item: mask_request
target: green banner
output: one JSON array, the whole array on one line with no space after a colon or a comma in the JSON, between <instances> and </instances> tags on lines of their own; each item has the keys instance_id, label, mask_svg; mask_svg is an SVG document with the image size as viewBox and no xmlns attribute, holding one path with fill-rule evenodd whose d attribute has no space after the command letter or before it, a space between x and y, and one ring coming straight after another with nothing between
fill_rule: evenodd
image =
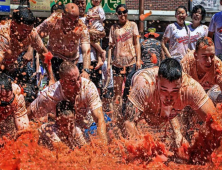
<instances>
[{"instance_id":1,"label":"green banner","mask_svg":"<svg viewBox=\"0 0 222 170\"><path fill-rule=\"evenodd\" d=\"M50 11L50 9L56 2L60 1L64 4L66 4L72 2L72 0L41 0L37 1L37 4L35 4L31 3L31 8L34 10L39 10ZM115 13L115 11L116 7L120 4L125 4L125 0L102 0L101 5L106 13ZM87 2L86 11L88 11L88 9L92 7L91 0L86 0ZM50 7L47 5L45 4L50 3ZM49 1L51 2L48 2Z\"/></svg>"},{"instance_id":2,"label":"green banner","mask_svg":"<svg viewBox=\"0 0 222 170\"><path fill-rule=\"evenodd\" d=\"M115 11L116 7L120 4L125 4L125 0L102 0L101 5L103 8L106 14L107 13L115 13ZM87 4L86 11L88 11L88 9L92 7L91 0L87 0Z\"/></svg>"}]
</instances>

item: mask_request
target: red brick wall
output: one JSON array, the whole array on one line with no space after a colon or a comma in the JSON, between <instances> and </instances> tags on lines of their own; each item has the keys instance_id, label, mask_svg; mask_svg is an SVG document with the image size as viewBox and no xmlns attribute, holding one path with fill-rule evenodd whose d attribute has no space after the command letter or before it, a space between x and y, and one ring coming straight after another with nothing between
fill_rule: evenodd
<instances>
[{"instance_id":1,"label":"red brick wall","mask_svg":"<svg viewBox=\"0 0 222 170\"><path fill-rule=\"evenodd\" d=\"M20 0L10 0L11 4L19 4Z\"/></svg>"},{"instance_id":2,"label":"red brick wall","mask_svg":"<svg viewBox=\"0 0 222 170\"><path fill-rule=\"evenodd\" d=\"M178 6L182 5L186 7L188 9L189 0L144 0L145 2L145 8L143 9L148 10L157 10L174 11ZM138 11L139 7L139 0L126 0L126 4L129 10L130 9L137 9Z\"/></svg>"},{"instance_id":3,"label":"red brick wall","mask_svg":"<svg viewBox=\"0 0 222 170\"><path fill-rule=\"evenodd\" d=\"M159 10L174 11L178 6L182 5L187 7L188 9L189 0L144 0L145 2L145 10ZM139 0L126 0L126 4L129 10L130 9L134 9L138 10L139 8ZM19 0L11 0L11 4L19 4Z\"/></svg>"}]
</instances>

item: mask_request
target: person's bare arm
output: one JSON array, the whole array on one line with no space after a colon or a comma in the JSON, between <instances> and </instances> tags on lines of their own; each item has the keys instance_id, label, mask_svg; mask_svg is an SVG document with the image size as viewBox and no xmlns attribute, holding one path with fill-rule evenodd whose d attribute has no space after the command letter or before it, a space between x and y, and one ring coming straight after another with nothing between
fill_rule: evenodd
<instances>
[{"instance_id":1,"label":"person's bare arm","mask_svg":"<svg viewBox=\"0 0 222 170\"><path fill-rule=\"evenodd\" d=\"M89 69L90 67L91 61L90 54L91 56L90 49L90 44L86 43L83 43L81 46L82 50L83 60L83 69ZM89 79L89 75L90 76L87 72L83 71L81 75L83 77Z\"/></svg>"},{"instance_id":2,"label":"person's bare arm","mask_svg":"<svg viewBox=\"0 0 222 170\"><path fill-rule=\"evenodd\" d=\"M165 58L165 54L162 48L161 51L161 55L160 53L161 57L161 61L160 62L164 60Z\"/></svg>"},{"instance_id":3,"label":"person's bare arm","mask_svg":"<svg viewBox=\"0 0 222 170\"><path fill-rule=\"evenodd\" d=\"M208 117L211 116L211 120L212 120L211 126L214 130L214 127L216 131L221 130L222 130L222 116L216 109L211 99L208 99L206 103L199 109L197 111L198 114L202 120L206 121L206 118L210 118ZM216 127L218 128L215 128Z\"/></svg>"},{"instance_id":4,"label":"person's bare arm","mask_svg":"<svg viewBox=\"0 0 222 170\"><path fill-rule=\"evenodd\" d=\"M40 67L39 60L39 54L37 52L35 57L36 59L36 72L40 71L39 70L39 65Z\"/></svg>"},{"instance_id":5,"label":"person's bare arm","mask_svg":"<svg viewBox=\"0 0 222 170\"><path fill-rule=\"evenodd\" d=\"M14 121L15 121L16 128L18 131L23 130L29 127L29 122L28 115L26 114L22 116L18 118L19 117L15 117Z\"/></svg>"},{"instance_id":6,"label":"person's bare arm","mask_svg":"<svg viewBox=\"0 0 222 170\"><path fill-rule=\"evenodd\" d=\"M141 138L140 137L140 135L138 131L134 122L136 119L140 119L138 118L142 113L142 111L141 111L135 107L131 101L127 100L125 114L126 115L123 119L124 123L123 124L121 122L120 126L121 126L121 124L125 127L120 127L120 129L121 129L124 137L132 139L132 138L137 139Z\"/></svg>"},{"instance_id":7,"label":"person's bare arm","mask_svg":"<svg viewBox=\"0 0 222 170\"><path fill-rule=\"evenodd\" d=\"M102 107L100 107L92 111L92 115L94 119L95 123L96 122L98 129L97 127L97 132L100 138L106 145L107 143L106 128L106 124L104 119L103 110L102 112Z\"/></svg>"},{"instance_id":8,"label":"person's bare arm","mask_svg":"<svg viewBox=\"0 0 222 170\"><path fill-rule=\"evenodd\" d=\"M32 60L33 60L33 53L34 51L32 47L31 46L30 44L27 51L24 55L23 58L23 59L28 62Z\"/></svg>"},{"instance_id":9,"label":"person's bare arm","mask_svg":"<svg viewBox=\"0 0 222 170\"><path fill-rule=\"evenodd\" d=\"M104 87L105 90L108 86L111 78L109 77L111 76L108 76L106 82L105 86Z\"/></svg>"},{"instance_id":10,"label":"person's bare arm","mask_svg":"<svg viewBox=\"0 0 222 170\"><path fill-rule=\"evenodd\" d=\"M139 36L134 36L134 41L136 52L136 58L137 62L136 63L137 69L140 69L141 67L141 49L139 41Z\"/></svg>"},{"instance_id":11,"label":"person's bare arm","mask_svg":"<svg viewBox=\"0 0 222 170\"><path fill-rule=\"evenodd\" d=\"M215 107L211 99L208 99L206 103L201 106L203 107L201 107L196 111L199 117L204 121L206 120L208 114L210 114L214 116L217 112ZM215 117L217 117L216 115Z\"/></svg>"},{"instance_id":12,"label":"person's bare arm","mask_svg":"<svg viewBox=\"0 0 222 170\"><path fill-rule=\"evenodd\" d=\"M112 76L110 75L111 69L111 59L112 49L110 46L108 52L107 66L107 71L108 77Z\"/></svg>"},{"instance_id":13,"label":"person's bare arm","mask_svg":"<svg viewBox=\"0 0 222 170\"><path fill-rule=\"evenodd\" d=\"M3 51L0 51L0 63L1 65L4 59L4 55Z\"/></svg>"},{"instance_id":14,"label":"person's bare arm","mask_svg":"<svg viewBox=\"0 0 222 170\"><path fill-rule=\"evenodd\" d=\"M178 148L184 143L187 143L188 144L187 140L185 139L181 133L180 127L181 128L180 124L176 116L175 118L174 118L170 120L170 124L174 132L174 135L176 136L174 136L176 144Z\"/></svg>"},{"instance_id":15,"label":"person's bare arm","mask_svg":"<svg viewBox=\"0 0 222 170\"><path fill-rule=\"evenodd\" d=\"M210 32L209 30L208 35L208 37L213 38L214 32Z\"/></svg>"},{"instance_id":16,"label":"person's bare arm","mask_svg":"<svg viewBox=\"0 0 222 170\"><path fill-rule=\"evenodd\" d=\"M49 77L49 85L51 85L55 83L55 80L52 69L52 65L49 65L44 63L45 59L45 58L44 54L48 53L48 51L46 47L44 46L43 46L41 51L38 52L39 54L40 59L42 60L44 64L43 65L46 70Z\"/></svg>"},{"instance_id":17,"label":"person's bare arm","mask_svg":"<svg viewBox=\"0 0 222 170\"><path fill-rule=\"evenodd\" d=\"M171 56L168 49L167 50L166 43L169 42L169 38L165 37L163 37L163 39L161 43L162 49L164 53L165 53L167 57L171 58Z\"/></svg>"},{"instance_id":18,"label":"person's bare arm","mask_svg":"<svg viewBox=\"0 0 222 170\"><path fill-rule=\"evenodd\" d=\"M22 94L20 94L17 99L16 111L15 111L14 115L14 119L16 127L17 130L20 131L25 129L29 127L29 121L26 108L24 97Z\"/></svg>"},{"instance_id":19,"label":"person's bare arm","mask_svg":"<svg viewBox=\"0 0 222 170\"><path fill-rule=\"evenodd\" d=\"M91 15L87 15L86 19L88 20L91 19L100 20L100 18L101 20L100 15L92 15L94 16Z\"/></svg>"}]
</instances>

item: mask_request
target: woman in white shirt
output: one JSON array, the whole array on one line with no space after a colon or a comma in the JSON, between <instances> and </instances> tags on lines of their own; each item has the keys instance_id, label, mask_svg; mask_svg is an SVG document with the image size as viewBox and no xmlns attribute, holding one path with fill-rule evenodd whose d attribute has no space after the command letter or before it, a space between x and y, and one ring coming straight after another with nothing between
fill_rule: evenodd
<instances>
[{"instance_id":1,"label":"woman in white shirt","mask_svg":"<svg viewBox=\"0 0 222 170\"><path fill-rule=\"evenodd\" d=\"M179 6L175 11L176 22L168 25L163 36L162 45L163 51L165 52L166 56L171 58L171 57L176 59L179 61L186 55L188 47L189 36L189 31L186 25L185 26L185 21L187 17L187 11L186 7L182 6ZM169 50L167 49L166 44L167 43L169 43Z\"/></svg>"},{"instance_id":2,"label":"woman in white shirt","mask_svg":"<svg viewBox=\"0 0 222 170\"><path fill-rule=\"evenodd\" d=\"M199 5L195 5L197 6L194 6L191 12L192 24L188 25L190 37L190 43L188 47L189 49L194 50L195 50L197 40L202 37L206 37L208 34L208 27L206 25L202 25L203 22L205 18L206 14L206 12L203 6Z\"/></svg>"}]
</instances>

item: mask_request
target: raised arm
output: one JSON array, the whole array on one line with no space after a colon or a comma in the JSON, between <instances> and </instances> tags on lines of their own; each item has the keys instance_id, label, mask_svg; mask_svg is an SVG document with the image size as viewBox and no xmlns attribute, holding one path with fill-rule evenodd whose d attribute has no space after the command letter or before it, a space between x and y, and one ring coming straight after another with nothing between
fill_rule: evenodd
<instances>
[{"instance_id":1,"label":"raised arm","mask_svg":"<svg viewBox=\"0 0 222 170\"><path fill-rule=\"evenodd\" d=\"M139 36L137 35L138 36L134 36L134 41L136 52L136 62L137 60L136 64L138 70L139 69L141 68L141 49L139 41Z\"/></svg>"},{"instance_id":2,"label":"raised arm","mask_svg":"<svg viewBox=\"0 0 222 170\"><path fill-rule=\"evenodd\" d=\"M42 61L44 63L43 65L46 70L50 80L49 82L49 86L50 85L55 83L55 79L53 73L51 64L51 60L46 63L45 60L45 54L47 54L49 52L45 46L44 45L41 39L36 31L33 31L32 34L32 41L33 39L31 46L38 52L39 56L39 57Z\"/></svg>"},{"instance_id":3,"label":"raised arm","mask_svg":"<svg viewBox=\"0 0 222 170\"><path fill-rule=\"evenodd\" d=\"M171 56L168 49L167 50L166 44L169 42L169 38L165 37L163 37L161 44L163 52L165 53L167 57L171 58Z\"/></svg>"},{"instance_id":4,"label":"raised arm","mask_svg":"<svg viewBox=\"0 0 222 170\"><path fill-rule=\"evenodd\" d=\"M51 64L47 64L43 61L45 61L45 54L47 54L49 52L45 46L43 44L42 49L43 50L38 51L40 59L42 60L44 64L43 65L46 70L49 77L49 85L50 85L54 84L56 80L55 81L54 75L52 70L52 66Z\"/></svg>"},{"instance_id":5,"label":"raised arm","mask_svg":"<svg viewBox=\"0 0 222 170\"><path fill-rule=\"evenodd\" d=\"M82 49L83 61L83 69L89 69L91 62L90 54L91 56L90 49L90 44L86 43L85 43L81 45ZM86 71L83 71L81 75L83 77L89 79L89 75L90 76Z\"/></svg>"}]
</instances>

